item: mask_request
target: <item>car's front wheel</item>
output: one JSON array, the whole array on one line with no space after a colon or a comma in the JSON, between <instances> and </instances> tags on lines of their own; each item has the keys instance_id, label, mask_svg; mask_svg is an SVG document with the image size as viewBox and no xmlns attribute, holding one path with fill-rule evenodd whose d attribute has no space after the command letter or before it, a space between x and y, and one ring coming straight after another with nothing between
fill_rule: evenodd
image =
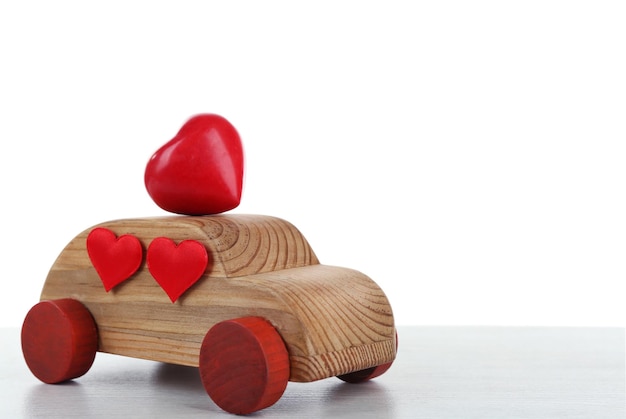
<instances>
[{"instance_id":1,"label":"car's front wheel","mask_svg":"<svg viewBox=\"0 0 626 419\"><path fill-rule=\"evenodd\" d=\"M278 401L286 389L290 373L288 352L280 335L268 321L259 317L246 317L221 322L212 327L203 340L200 352L199 367L202 382L209 396L218 406L229 413L240 414L248 414L269 407Z\"/></svg>"},{"instance_id":2,"label":"car's front wheel","mask_svg":"<svg viewBox=\"0 0 626 419\"><path fill-rule=\"evenodd\" d=\"M360 383L368 381L381 375L385 373L392 365L393 361L388 363L365 369L337 376L340 380L350 383ZM395 342L396 354L398 349L398 336L396 331Z\"/></svg>"}]
</instances>

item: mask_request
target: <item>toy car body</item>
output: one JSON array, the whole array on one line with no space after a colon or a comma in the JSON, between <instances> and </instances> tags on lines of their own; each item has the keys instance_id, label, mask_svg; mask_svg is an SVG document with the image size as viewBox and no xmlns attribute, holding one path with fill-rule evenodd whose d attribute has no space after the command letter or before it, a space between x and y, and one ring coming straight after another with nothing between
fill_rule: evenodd
<instances>
[{"instance_id":1,"label":"toy car body","mask_svg":"<svg viewBox=\"0 0 626 419\"><path fill-rule=\"evenodd\" d=\"M67 245L50 270L41 294L41 302L27 314L22 331L22 344L27 363L33 373L45 382L57 382L75 378L87 372L97 351L176 364L199 367L207 392L220 407L232 413L248 413L270 406L281 397L288 381L307 382L335 376L354 383L382 374L396 357L396 335L391 307L383 291L367 276L354 270L320 264L307 241L293 225L279 218L256 215L223 215L179 216L131 219L106 222L83 231ZM106 228L118 236L131 235L139 239L144 252L156 238L165 237L177 243L187 240L197 241L206 248L210 260L203 275L173 303L147 268L145 252L138 269L132 276L107 292L87 252L86 237L96 228ZM256 350L265 365L259 370L246 367L239 378L226 361L241 368L249 353ZM212 382L240 380L231 384L238 392L247 381L254 381L250 374L262 375L260 384L255 384L245 393L234 395L221 384L211 390ZM58 346L55 335L67 334L72 353L59 355L41 348ZM50 314L37 307L50 302L56 306L48 309L59 313L55 322L70 330L50 330ZM55 367L65 358L72 358L60 376L46 377L47 369ZM263 393L243 402L248 393ZM84 341L76 341L75 335L84 335ZM224 369L214 374L217 367Z\"/></svg>"}]
</instances>

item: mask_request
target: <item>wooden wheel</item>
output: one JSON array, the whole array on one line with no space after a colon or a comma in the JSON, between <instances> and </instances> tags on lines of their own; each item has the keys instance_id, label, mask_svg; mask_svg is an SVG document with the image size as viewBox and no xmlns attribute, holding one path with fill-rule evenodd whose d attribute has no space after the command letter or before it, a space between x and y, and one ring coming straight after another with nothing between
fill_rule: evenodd
<instances>
[{"instance_id":1,"label":"wooden wheel","mask_svg":"<svg viewBox=\"0 0 626 419\"><path fill-rule=\"evenodd\" d=\"M289 378L289 355L282 339L274 327L264 319L257 317L246 317L219 323L210 329L203 340L200 352L199 367L202 382L211 399L223 410L236 414L248 414L270 406L279 400L286 388Z\"/></svg>"},{"instance_id":2,"label":"wooden wheel","mask_svg":"<svg viewBox=\"0 0 626 419\"><path fill-rule=\"evenodd\" d=\"M346 374L337 376L337 378L349 383L360 383L368 381L381 375L384 373L392 366L393 362L389 362L384 364L362 370L353 372ZM396 342L396 353L398 349L398 337L396 332L395 340Z\"/></svg>"},{"instance_id":3,"label":"wooden wheel","mask_svg":"<svg viewBox=\"0 0 626 419\"><path fill-rule=\"evenodd\" d=\"M93 363L98 346L98 339L95 321L85 306L77 300L69 299L43 301L33 306L26 316L22 328L21 335L22 349L25 360L30 370L39 380L49 384L58 383L82 376L88 371Z\"/></svg>"}]
</instances>

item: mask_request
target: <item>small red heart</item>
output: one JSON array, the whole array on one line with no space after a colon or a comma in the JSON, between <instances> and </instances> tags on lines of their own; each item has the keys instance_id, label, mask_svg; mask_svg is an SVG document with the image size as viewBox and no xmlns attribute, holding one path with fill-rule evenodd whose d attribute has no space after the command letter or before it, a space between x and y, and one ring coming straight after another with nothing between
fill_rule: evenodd
<instances>
[{"instance_id":1,"label":"small red heart","mask_svg":"<svg viewBox=\"0 0 626 419\"><path fill-rule=\"evenodd\" d=\"M143 250L140 242L136 237L128 234L118 237L109 229L99 227L94 229L87 235L86 246L89 257L107 292L120 283L127 279L135 273L141 264L143 255Z\"/></svg>"},{"instance_id":2,"label":"small red heart","mask_svg":"<svg viewBox=\"0 0 626 419\"><path fill-rule=\"evenodd\" d=\"M201 243L194 240L183 240L177 245L169 238L161 237L157 237L150 243L147 253L147 265L150 272L157 282L167 294L173 303L190 287L202 276L208 264L208 254L205 247Z\"/></svg>"},{"instance_id":3,"label":"small red heart","mask_svg":"<svg viewBox=\"0 0 626 419\"><path fill-rule=\"evenodd\" d=\"M156 204L166 211L189 215L204 215L221 213L239 206L242 192L244 163L242 142L237 131L225 118L214 114L201 114L192 118L185 123L175 137L155 152L147 164L144 177L145 185L149 194Z\"/></svg>"}]
</instances>

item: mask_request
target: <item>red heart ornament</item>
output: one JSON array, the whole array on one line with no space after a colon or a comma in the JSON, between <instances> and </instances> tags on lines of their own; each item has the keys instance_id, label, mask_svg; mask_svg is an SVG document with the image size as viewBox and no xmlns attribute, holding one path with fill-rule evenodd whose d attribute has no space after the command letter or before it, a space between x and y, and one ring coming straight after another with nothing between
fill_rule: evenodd
<instances>
[{"instance_id":1,"label":"red heart ornament","mask_svg":"<svg viewBox=\"0 0 626 419\"><path fill-rule=\"evenodd\" d=\"M194 240L183 240L177 245L169 238L161 237L157 237L150 244L147 251L147 265L150 272L157 282L167 294L173 303L190 287L202 276L208 264L208 254L205 247L201 243Z\"/></svg>"},{"instance_id":2,"label":"red heart ornament","mask_svg":"<svg viewBox=\"0 0 626 419\"><path fill-rule=\"evenodd\" d=\"M128 234L118 237L109 229L99 227L93 229L87 236L86 244L88 255L107 292L120 283L127 279L135 273L139 267L142 261L143 253L142 245L136 237Z\"/></svg>"},{"instance_id":3,"label":"red heart ornament","mask_svg":"<svg viewBox=\"0 0 626 419\"><path fill-rule=\"evenodd\" d=\"M239 205L242 193L244 161L242 144L238 132L225 118L214 114L201 114L193 117L184 124L176 136L154 153L146 167L144 180L148 193L157 205L168 212L190 215L200 215L215 214L227 211Z\"/></svg>"}]
</instances>

